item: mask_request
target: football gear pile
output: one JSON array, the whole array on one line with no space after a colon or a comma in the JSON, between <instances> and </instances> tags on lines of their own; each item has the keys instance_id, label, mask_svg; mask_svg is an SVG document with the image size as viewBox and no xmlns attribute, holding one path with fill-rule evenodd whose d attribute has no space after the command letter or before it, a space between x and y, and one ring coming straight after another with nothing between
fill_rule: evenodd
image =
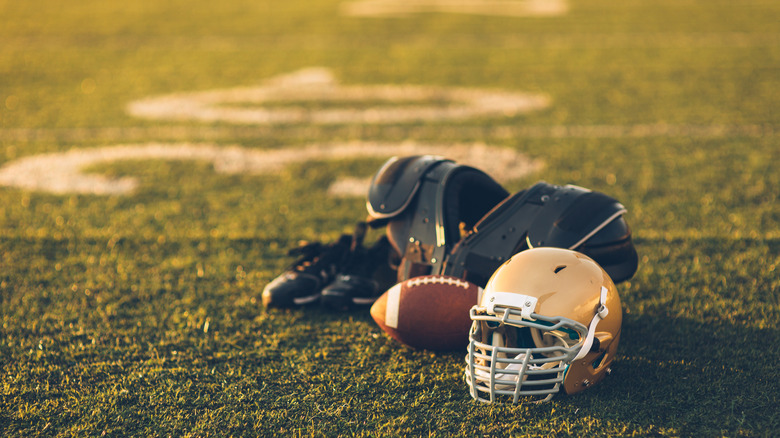
<instances>
[{"instance_id":1,"label":"football gear pile","mask_svg":"<svg viewBox=\"0 0 780 438\"><path fill-rule=\"evenodd\" d=\"M436 156L413 156L389 159L375 175L368 193L367 205L369 224L375 227L386 226L387 237L401 258L398 273L398 281L421 275L449 275L466 279L483 287L496 268L514 254L530 248L546 246L576 250L592 257L618 282L631 278L637 269L638 256L632 242L630 230L623 216L627 209L608 195L572 185L558 186L542 182L512 195L483 171Z\"/></svg>"},{"instance_id":2,"label":"football gear pile","mask_svg":"<svg viewBox=\"0 0 780 438\"><path fill-rule=\"evenodd\" d=\"M518 401L521 396L544 402L557 393L575 394L599 382L607 374L615 356L620 336L622 311L615 284L630 279L637 270L638 258L624 214L626 207L608 195L572 185L558 186L541 181L512 195L482 170L434 155L391 157L373 177L367 198L368 226L386 231L369 250L362 246L367 224L358 224L355 232L330 245L314 243L293 251L303 256L263 290L263 302L269 307L286 307L321 302L334 310L375 303L370 312L379 326L397 340L415 348L441 349L468 345L465 376L472 398L483 402ZM453 298L462 291L453 285L460 281L469 286L478 302ZM411 279L429 279L419 289ZM415 329L425 333L427 337L415 336Z\"/></svg>"}]
</instances>

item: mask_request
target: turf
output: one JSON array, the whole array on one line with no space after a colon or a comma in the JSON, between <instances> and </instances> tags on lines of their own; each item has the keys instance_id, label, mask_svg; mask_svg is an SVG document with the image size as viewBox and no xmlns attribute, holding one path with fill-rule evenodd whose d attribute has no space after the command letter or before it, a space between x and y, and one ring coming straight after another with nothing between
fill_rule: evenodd
<instances>
[{"instance_id":1,"label":"turf","mask_svg":"<svg viewBox=\"0 0 780 438\"><path fill-rule=\"evenodd\" d=\"M550 17L511 17L429 13L375 18L342 16L337 0L72 2L0 0L0 165L41 153L132 143L202 141L264 150L338 141L461 143L482 142L519 151L545 162L544 170L505 185L515 191L538 180L576 184L608 193L627 205L641 267L632 280L619 286L625 313L620 356L609 379L585 392L548 403L486 406L471 401L462 377L465 352L437 353L409 349L384 336L365 310L334 314L316 308L265 311L258 296L264 285L288 264L285 250L301 239L333 240L365 215L362 198L329 198L324 189L340 175L370 176L384 160L376 158L302 163L285 167L276 175L221 174L199 162L129 161L95 165L89 172L140 178L141 188L130 196L58 195L0 186L0 436L49 436L775 436L780 428L778 409L780 345L780 171L780 111L780 6L774 1L570 1L567 14ZM313 66L329 67L343 84L427 85L541 93L552 98L550 107L523 115L387 125L292 125L246 126L136 119L125 112L127 102L155 95L257 85L268 78Z\"/></svg>"}]
</instances>

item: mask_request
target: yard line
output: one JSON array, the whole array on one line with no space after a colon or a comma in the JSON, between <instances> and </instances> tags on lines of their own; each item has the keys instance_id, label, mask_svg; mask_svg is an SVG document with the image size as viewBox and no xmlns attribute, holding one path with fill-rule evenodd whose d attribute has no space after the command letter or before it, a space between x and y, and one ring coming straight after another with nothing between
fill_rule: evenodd
<instances>
[{"instance_id":1,"label":"yard line","mask_svg":"<svg viewBox=\"0 0 780 438\"><path fill-rule=\"evenodd\" d=\"M243 87L177 93L147 97L130 102L126 107L128 114L144 119L178 121L218 122L245 125L310 124L314 125L369 124L383 125L416 122L460 121L478 117L507 117L540 110L550 106L550 98L542 94L489 89L407 85L341 85L329 68L311 67L269 78L261 86Z\"/></svg>"},{"instance_id":2,"label":"yard line","mask_svg":"<svg viewBox=\"0 0 780 438\"><path fill-rule=\"evenodd\" d=\"M524 17L529 16L555 16L565 14L568 10L568 4L566 0L361 0L342 3L342 13L351 16L373 17L378 16L393 16L432 12L483 15Z\"/></svg>"},{"instance_id":3,"label":"yard line","mask_svg":"<svg viewBox=\"0 0 780 438\"><path fill-rule=\"evenodd\" d=\"M347 142L275 149L261 149L198 143L155 143L122 145L88 148L77 148L66 151L27 156L5 163L0 169L0 185L17 188L61 194L78 193L100 195L129 195L137 189L139 182L134 177L110 178L96 173L87 173L82 170L93 165L132 160L197 160L211 162L218 173L272 174L291 164L313 161L342 160L365 158L389 158L393 156L424 154L444 156L484 170L500 181L514 180L538 171L543 167L543 163L514 150L477 143L439 145L413 142L395 143L363 142ZM337 180L328 192L334 196L365 196L368 190L369 178L359 180L351 176L345 180Z\"/></svg>"}]
</instances>

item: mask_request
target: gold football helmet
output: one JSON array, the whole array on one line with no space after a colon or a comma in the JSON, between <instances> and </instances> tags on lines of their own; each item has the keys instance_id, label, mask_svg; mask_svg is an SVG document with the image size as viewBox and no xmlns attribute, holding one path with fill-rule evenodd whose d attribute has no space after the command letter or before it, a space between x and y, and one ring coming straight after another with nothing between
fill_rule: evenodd
<instances>
[{"instance_id":1,"label":"gold football helmet","mask_svg":"<svg viewBox=\"0 0 780 438\"><path fill-rule=\"evenodd\" d=\"M613 282L604 269L586 255L566 249L542 247L519 252L498 268L487 283L479 303L470 310L472 325L466 361L465 378L473 398L485 402L511 401L516 403L521 396L530 396L533 401L546 401L562 390L567 394L577 393L601 381L609 371L609 367L614 360L621 332L622 314L620 299Z\"/></svg>"}]
</instances>

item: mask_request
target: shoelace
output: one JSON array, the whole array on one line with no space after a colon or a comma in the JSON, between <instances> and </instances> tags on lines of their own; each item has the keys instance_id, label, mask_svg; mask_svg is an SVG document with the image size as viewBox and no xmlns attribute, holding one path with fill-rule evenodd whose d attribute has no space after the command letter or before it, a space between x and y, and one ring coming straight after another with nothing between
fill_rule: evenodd
<instances>
[{"instance_id":1,"label":"shoelace","mask_svg":"<svg viewBox=\"0 0 780 438\"><path fill-rule=\"evenodd\" d=\"M351 255L357 254L362 247L363 240L366 234L367 226L365 222L359 222L351 236L346 234L342 235L337 242L329 244L324 244L318 241L312 242L300 242L299 246L288 250L288 256L298 256L299 258L288 267L288 270L296 270L300 271L320 261L328 258L328 256L335 256L337 260L329 261L329 262L342 265L347 263ZM347 239L349 239L349 247L346 248ZM351 257L359 259L361 257Z\"/></svg>"}]
</instances>

